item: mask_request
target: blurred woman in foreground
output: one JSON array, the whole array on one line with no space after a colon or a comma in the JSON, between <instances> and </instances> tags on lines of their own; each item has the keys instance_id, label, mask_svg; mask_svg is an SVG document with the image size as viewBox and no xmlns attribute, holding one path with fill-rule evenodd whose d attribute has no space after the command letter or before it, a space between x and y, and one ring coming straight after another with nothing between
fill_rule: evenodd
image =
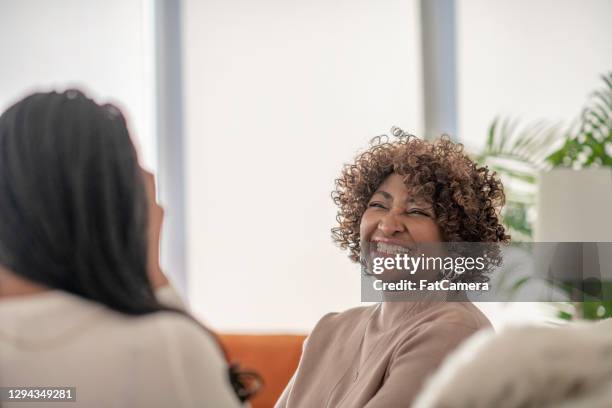
<instances>
[{"instance_id":1,"label":"blurred woman in foreground","mask_svg":"<svg viewBox=\"0 0 612 408\"><path fill-rule=\"evenodd\" d=\"M213 335L180 308L166 305L181 303L159 268L158 253L162 212L155 202L153 177L141 169L122 114L112 105L99 105L78 91L71 90L63 93L40 93L31 95L9 108L0 118L0 387L46 386L75 387L76 401L65 405L73 407L236 407L242 405L230 379L228 366ZM164 305L157 298L166 298Z\"/></svg>"}]
</instances>

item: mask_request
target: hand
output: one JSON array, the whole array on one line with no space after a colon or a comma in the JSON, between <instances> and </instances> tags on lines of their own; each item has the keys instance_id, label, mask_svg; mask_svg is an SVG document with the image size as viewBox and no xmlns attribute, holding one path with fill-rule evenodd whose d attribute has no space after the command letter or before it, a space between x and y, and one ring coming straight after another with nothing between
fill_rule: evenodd
<instances>
[{"instance_id":1,"label":"hand","mask_svg":"<svg viewBox=\"0 0 612 408\"><path fill-rule=\"evenodd\" d=\"M147 195L149 216L148 235L148 255L147 266L149 279L153 288L156 289L169 284L168 280L162 271L160 264L160 240L161 230L163 222L164 212L163 208L157 203L156 198L155 178L151 172L142 169L142 172Z\"/></svg>"}]
</instances>

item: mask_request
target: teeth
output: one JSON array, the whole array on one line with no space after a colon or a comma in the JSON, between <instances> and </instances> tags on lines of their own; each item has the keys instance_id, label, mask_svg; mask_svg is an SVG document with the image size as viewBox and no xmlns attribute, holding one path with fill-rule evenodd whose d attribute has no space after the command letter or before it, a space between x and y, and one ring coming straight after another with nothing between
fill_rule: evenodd
<instances>
[{"instance_id":1,"label":"teeth","mask_svg":"<svg viewBox=\"0 0 612 408\"><path fill-rule=\"evenodd\" d=\"M403 254L408 253L410 252L409 248L404 247L402 246L396 245L380 242L376 242L376 249L378 252L395 255L396 254Z\"/></svg>"}]
</instances>

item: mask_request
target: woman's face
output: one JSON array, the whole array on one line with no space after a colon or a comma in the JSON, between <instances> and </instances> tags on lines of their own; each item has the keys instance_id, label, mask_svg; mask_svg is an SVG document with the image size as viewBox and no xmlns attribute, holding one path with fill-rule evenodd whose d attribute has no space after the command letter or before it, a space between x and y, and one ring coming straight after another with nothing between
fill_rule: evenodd
<instances>
[{"instance_id":1,"label":"woman's face","mask_svg":"<svg viewBox=\"0 0 612 408\"><path fill-rule=\"evenodd\" d=\"M399 174L393 173L384 180L370 199L361 220L360 227L361 250L366 258L371 260L375 257L394 257L398 254L402 255L415 249L417 244L441 242L442 238L440 230L435 220L435 215L431 204L419 197L414 196L404 183L402 178Z\"/></svg>"}]
</instances>

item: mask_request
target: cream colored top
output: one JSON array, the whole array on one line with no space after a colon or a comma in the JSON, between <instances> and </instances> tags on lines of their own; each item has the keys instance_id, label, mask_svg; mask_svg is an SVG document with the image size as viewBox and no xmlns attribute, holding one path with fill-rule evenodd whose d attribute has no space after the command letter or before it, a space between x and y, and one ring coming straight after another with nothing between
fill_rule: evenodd
<instances>
[{"instance_id":1,"label":"cream colored top","mask_svg":"<svg viewBox=\"0 0 612 408\"><path fill-rule=\"evenodd\" d=\"M58 290L33 295L0 299L0 386L76 386L76 402L54 403L14 403L0 402L1 407L38 408L45 406L78 408L197 407L241 407L230 385L225 361L217 344L206 332L183 316L168 312L161 312L141 317L131 317L118 313L98 304ZM168 287L158 291L158 297L165 303L180 304L180 298Z\"/></svg>"},{"instance_id":2,"label":"cream colored top","mask_svg":"<svg viewBox=\"0 0 612 408\"><path fill-rule=\"evenodd\" d=\"M305 342L303 354L297 370L276 405L277 408L345 407L356 408L362 407L373 408L408 407L417 395L427 377L433 373L445 357L463 341L481 328L490 327L490 322L472 303L432 302L386 302L372 306L354 308L344 312L328 314L321 319Z\"/></svg>"}]
</instances>

